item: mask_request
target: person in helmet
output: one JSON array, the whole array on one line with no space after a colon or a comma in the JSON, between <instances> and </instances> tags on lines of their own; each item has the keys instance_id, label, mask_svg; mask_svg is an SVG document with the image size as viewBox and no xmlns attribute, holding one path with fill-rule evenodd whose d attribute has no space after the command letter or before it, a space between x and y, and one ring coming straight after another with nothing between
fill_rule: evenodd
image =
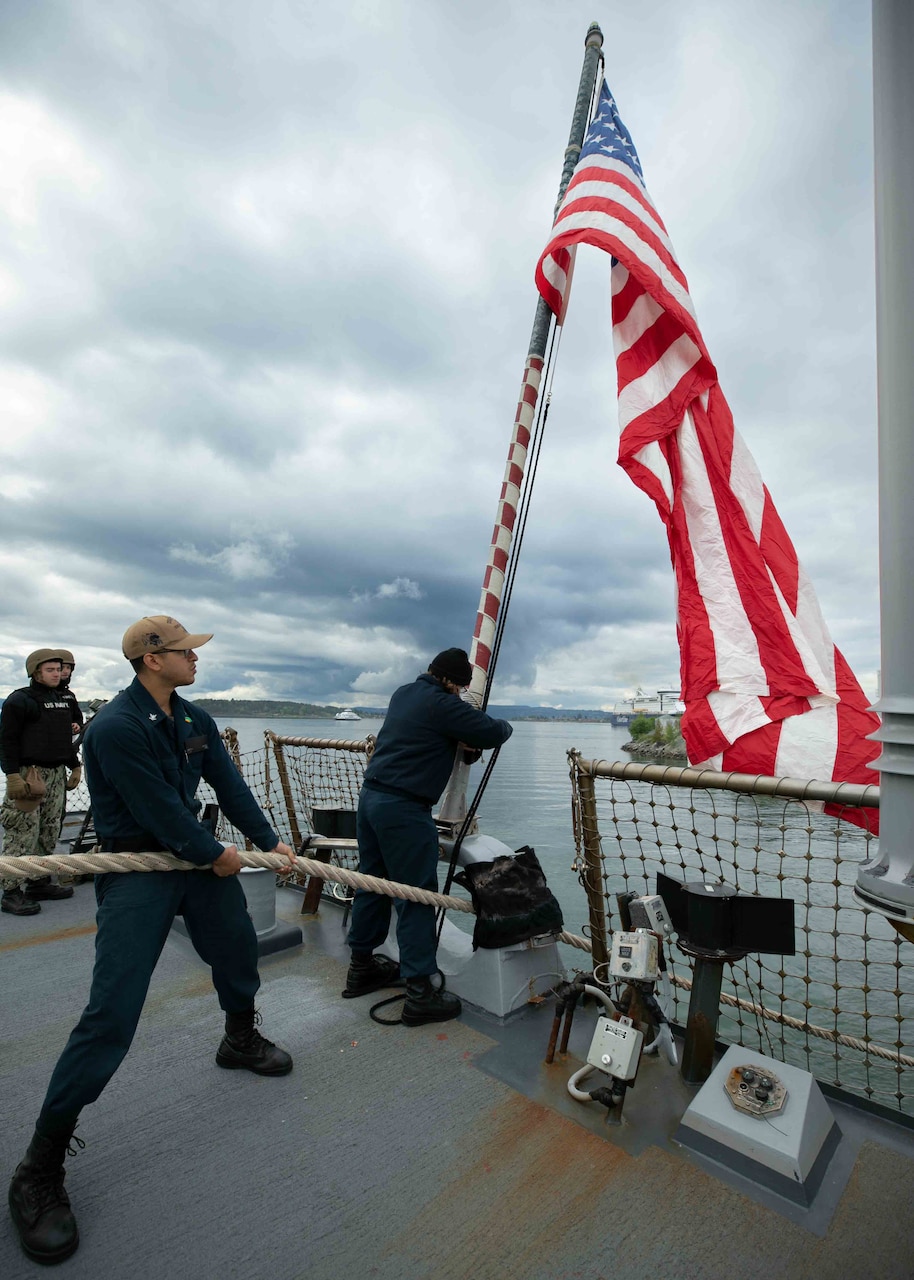
<instances>
[{"instance_id":1,"label":"person in helmet","mask_svg":"<svg viewBox=\"0 0 914 1280\"><path fill-rule=\"evenodd\" d=\"M58 688L61 697L68 702L71 716L71 730L78 748L81 740L80 736L84 730L85 719L77 697L70 688L70 681L76 665L74 655L68 649L60 648L56 650L61 660L61 676ZM59 884L71 884L75 885L91 881L94 877L90 874L61 875L58 879ZM67 791L74 790L82 776L78 773L68 782ZM66 818L67 807L65 802L61 812L61 826Z\"/></svg>"},{"instance_id":2,"label":"person in helmet","mask_svg":"<svg viewBox=\"0 0 914 1280\"><path fill-rule=\"evenodd\" d=\"M66 788L77 786L81 769L73 739L70 703L58 691L63 667L59 650L46 648L33 651L25 661L30 684L10 693L0 710L0 767L6 776L6 793L0 814L4 835L3 849L6 856L45 856L53 853L60 833ZM52 883L49 876L28 880L3 879L0 910L15 915L31 915L41 911L40 901L72 898L73 889Z\"/></svg>"},{"instance_id":3,"label":"person in helmet","mask_svg":"<svg viewBox=\"0 0 914 1280\"><path fill-rule=\"evenodd\" d=\"M62 666L61 677L58 688L70 705L72 721L72 732L75 737L80 733L84 725L84 716L76 696L70 689L70 682L76 665L74 655L68 650L62 648L56 651L60 656Z\"/></svg>"}]
</instances>

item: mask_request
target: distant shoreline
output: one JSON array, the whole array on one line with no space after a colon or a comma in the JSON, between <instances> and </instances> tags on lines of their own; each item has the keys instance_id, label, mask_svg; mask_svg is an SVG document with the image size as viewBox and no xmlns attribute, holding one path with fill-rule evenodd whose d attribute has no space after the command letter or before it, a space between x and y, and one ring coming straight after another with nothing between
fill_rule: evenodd
<instances>
[{"instance_id":1,"label":"distant shoreline","mask_svg":"<svg viewBox=\"0 0 914 1280\"><path fill-rule=\"evenodd\" d=\"M202 697L193 700L195 704L217 718L260 719L309 719L334 720L342 711L353 711L362 719L373 720L384 719L388 709L302 703L290 700L244 699L230 699ZM606 724L615 727L612 713L603 710L541 707L521 704L517 705L489 704L488 711L490 715L512 721L560 722L565 723Z\"/></svg>"},{"instance_id":2,"label":"distant shoreline","mask_svg":"<svg viewBox=\"0 0 914 1280\"><path fill-rule=\"evenodd\" d=\"M336 720L336 713L296 712L249 712L214 710L203 700L195 700L196 704L201 706L216 718L225 718L229 714L238 719L323 719L330 721ZM520 721L602 724L612 727L612 720L582 715L558 715L538 716L526 714L512 714L502 707L499 712L501 718ZM385 719L387 709L383 711L367 712L359 709L358 713L360 720ZM351 724L356 721L346 721Z\"/></svg>"},{"instance_id":3,"label":"distant shoreline","mask_svg":"<svg viewBox=\"0 0 914 1280\"><path fill-rule=\"evenodd\" d=\"M354 710L361 720L384 720L388 709L333 706L292 702L249 699L225 699L201 697L189 700L216 718L273 720L292 719L314 719L334 721L341 711ZM584 709L560 709L497 705L492 704L488 709L490 715L512 721L521 721L596 724L605 724L616 728L611 713ZM357 721L346 720L350 725Z\"/></svg>"}]
</instances>

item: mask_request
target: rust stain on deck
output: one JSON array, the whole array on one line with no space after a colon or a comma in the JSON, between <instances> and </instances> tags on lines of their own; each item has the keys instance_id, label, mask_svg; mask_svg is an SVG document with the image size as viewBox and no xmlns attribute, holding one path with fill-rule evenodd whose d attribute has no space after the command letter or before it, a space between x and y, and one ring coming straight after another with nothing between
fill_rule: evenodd
<instances>
[{"instance_id":1,"label":"rust stain on deck","mask_svg":"<svg viewBox=\"0 0 914 1280\"><path fill-rule=\"evenodd\" d=\"M0 953L4 953L55 942L93 935L97 930L95 923L86 925L75 926L37 935L32 935L0 944Z\"/></svg>"},{"instance_id":2,"label":"rust stain on deck","mask_svg":"<svg viewBox=\"0 0 914 1280\"><path fill-rule=\"evenodd\" d=\"M409 1253L415 1241L435 1240L440 1218L447 1220L449 1245L444 1256L425 1260L434 1264L429 1272L451 1277L452 1253L462 1257L462 1274L489 1275L487 1268L475 1268L497 1240L512 1241L508 1249L517 1275L534 1269L553 1253L562 1238L593 1217L595 1202L632 1162L630 1155L557 1115L549 1108L518 1095L480 1116L478 1124L459 1140L460 1155L454 1165L458 1175L412 1218L406 1231L392 1242L386 1254Z\"/></svg>"},{"instance_id":3,"label":"rust stain on deck","mask_svg":"<svg viewBox=\"0 0 914 1280\"><path fill-rule=\"evenodd\" d=\"M507 1276L533 1276L561 1280L612 1276L612 1250L622 1247L635 1250L645 1263L644 1275L685 1276L680 1253L715 1254L715 1266L734 1249L749 1258L780 1241L814 1251L817 1238L669 1151L651 1145L638 1158L522 1094L514 1096L479 1113L478 1119L453 1138L445 1128L441 1140L453 1143L452 1173L390 1239L383 1256L404 1258L404 1272L419 1262L438 1280L503 1280ZM740 1241L721 1241L721 1223L730 1216L740 1223ZM591 1260L606 1251L607 1268L594 1271ZM644 1205L650 1204L650 1230L646 1233ZM730 1275L730 1269L701 1273Z\"/></svg>"}]
</instances>

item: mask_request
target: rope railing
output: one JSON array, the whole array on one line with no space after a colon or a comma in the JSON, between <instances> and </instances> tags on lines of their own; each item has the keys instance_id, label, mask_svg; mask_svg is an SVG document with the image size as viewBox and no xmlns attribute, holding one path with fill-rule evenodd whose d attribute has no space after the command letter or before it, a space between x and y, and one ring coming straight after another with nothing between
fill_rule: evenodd
<instances>
[{"instance_id":1,"label":"rope railing","mask_svg":"<svg viewBox=\"0 0 914 1280\"><path fill-rule=\"evenodd\" d=\"M356 740L280 735L270 730L265 730L265 737L269 742L283 746L305 747L316 750L346 751L359 754L364 754L370 757L375 743L375 735L368 735L365 739Z\"/></svg>"},{"instance_id":2,"label":"rope railing","mask_svg":"<svg viewBox=\"0 0 914 1280\"><path fill-rule=\"evenodd\" d=\"M577 756L575 769L591 776L649 783L677 787L691 787L707 790L722 790L762 796L782 797L802 801L820 802L852 808L878 808L880 804L880 789L878 785L864 785L757 775L645 763L583 759Z\"/></svg>"}]
</instances>

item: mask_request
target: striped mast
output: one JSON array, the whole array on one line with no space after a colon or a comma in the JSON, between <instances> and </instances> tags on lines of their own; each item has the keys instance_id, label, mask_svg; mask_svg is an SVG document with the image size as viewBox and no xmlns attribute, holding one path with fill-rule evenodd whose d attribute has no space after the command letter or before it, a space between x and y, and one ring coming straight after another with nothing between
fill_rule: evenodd
<instances>
[{"instance_id":1,"label":"striped mast","mask_svg":"<svg viewBox=\"0 0 914 1280\"><path fill-rule=\"evenodd\" d=\"M468 700L482 706L493 669L493 645L511 552L514 528L524 480L531 432L536 413L553 314L541 296L538 301L524 371L477 614L470 656L473 671ZM578 160L589 119L604 36L597 23L591 23L585 39L585 54L555 209L560 205ZM469 769L458 756L438 813L439 821L457 823L465 818Z\"/></svg>"}]
</instances>

